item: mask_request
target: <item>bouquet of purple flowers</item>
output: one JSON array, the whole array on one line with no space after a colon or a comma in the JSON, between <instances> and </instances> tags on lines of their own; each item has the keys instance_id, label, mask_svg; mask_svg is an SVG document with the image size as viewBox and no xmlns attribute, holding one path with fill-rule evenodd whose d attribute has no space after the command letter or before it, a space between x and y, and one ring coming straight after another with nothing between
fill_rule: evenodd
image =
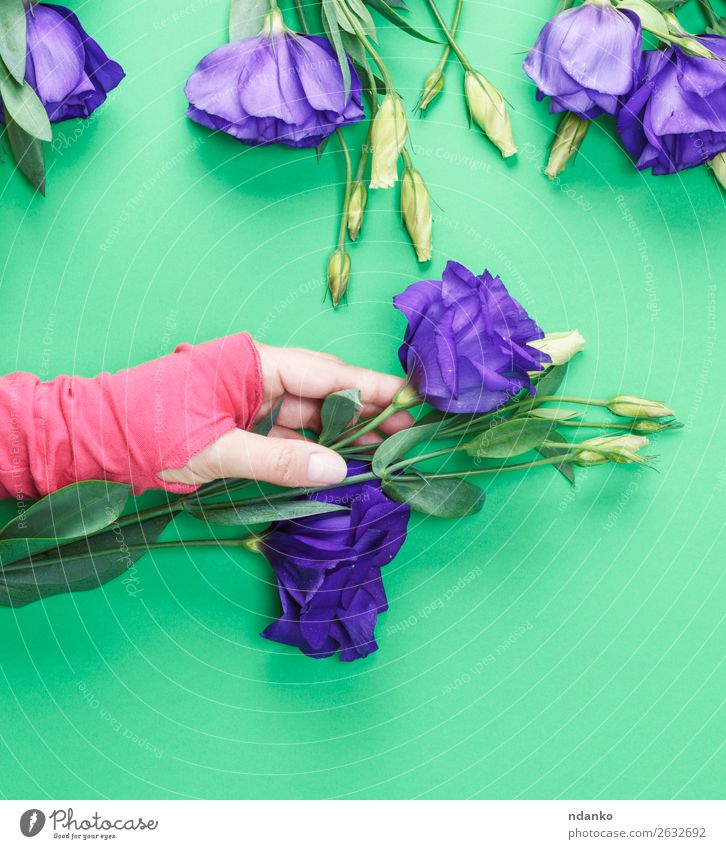
<instances>
[{"instance_id":1,"label":"bouquet of purple flowers","mask_svg":"<svg viewBox=\"0 0 726 849\"><path fill-rule=\"evenodd\" d=\"M562 115L545 172L551 179L557 177L581 145L592 120L605 113L614 116L623 145L632 156L639 170L651 169L654 175L670 174L699 165L710 165L717 180L726 188L726 20L716 14L709 0L698 0L707 25L705 33L696 36L684 30L674 12L688 0L586 0L575 7L573 0L560 3L560 11L543 27L523 66L537 86L537 100L549 97L550 112ZM643 30L655 41L655 48L643 51Z\"/></svg>"},{"instance_id":2,"label":"bouquet of purple flowers","mask_svg":"<svg viewBox=\"0 0 726 849\"><path fill-rule=\"evenodd\" d=\"M276 576L282 613L262 632L265 638L296 647L313 658L340 653L341 660L359 659L376 650L375 629L379 614L388 608L381 570L395 557L405 540L411 511L444 518L465 518L482 510L485 491L474 483L537 466L550 466L573 484L576 468L610 463L650 465L654 458L644 453L652 434L679 426L671 409L659 402L621 393L605 400L558 394L569 360L585 346L579 331L546 334L509 293L500 279L486 271L478 276L457 262L448 262L441 279L416 281L393 300L408 322L398 357L408 380L388 408L372 418L360 419L360 392L353 387L332 394L323 402L319 442L339 452L349 464L345 484L319 489L264 489L252 480L224 480L206 484L192 494L147 510L125 513L130 488L105 481L84 481L49 494L0 529L0 605L20 606L54 594L92 589L124 573L146 552L178 546L244 547L266 557ZM191 516L209 525L244 526L253 530L233 538L157 541L164 528L178 515ZM419 410L414 425L374 444L361 444L359 438L402 409ZM613 417L584 419L582 409L603 408ZM273 426L274 412L262 429ZM598 435L581 438L594 428Z\"/></svg>"}]
</instances>

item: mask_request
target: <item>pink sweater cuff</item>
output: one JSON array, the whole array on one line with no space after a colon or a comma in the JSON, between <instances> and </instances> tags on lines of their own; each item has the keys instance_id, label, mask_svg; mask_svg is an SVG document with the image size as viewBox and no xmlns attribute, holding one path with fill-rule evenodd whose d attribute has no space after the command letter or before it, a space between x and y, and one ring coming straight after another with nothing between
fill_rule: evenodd
<instances>
[{"instance_id":1,"label":"pink sweater cuff","mask_svg":"<svg viewBox=\"0 0 726 849\"><path fill-rule=\"evenodd\" d=\"M62 376L46 383L22 371L0 378L0 427L5 435L0 442L0 497L36 498L78 480L103 479L131 484L135 495L152 488L181 493L193 491L196 487L162 481L156 474L163 469L183 467L191 457L233 428L250 429L262 401L262 379L258 353L249 335L243 333L195 345L180 344L173 354L115 374L104 373L92 379Z\"/></svg>"}]
</instances>

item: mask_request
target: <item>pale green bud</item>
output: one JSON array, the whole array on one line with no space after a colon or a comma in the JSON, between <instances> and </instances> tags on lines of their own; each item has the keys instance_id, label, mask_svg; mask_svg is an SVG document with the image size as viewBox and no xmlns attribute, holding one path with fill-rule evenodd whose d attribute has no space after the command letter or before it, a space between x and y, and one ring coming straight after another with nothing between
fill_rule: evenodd
<instances>
[{"instance_id":1,"label":"pale green bud","mask_svg":"<svg viewBox=\"0 0 726 849\"><path fill-rule=\"evenodd\" d=\"M331 295L334 307L337 307L346 292L350 275L351 262L350 257L345 249L337 248L330 257L327 269L328 285Z\"/></svg>"},{"instance_id":2,"label":"pale green bud","mask_svg":"<svg viewBox=\"0 0 726 849\"><path fill-rule=\"evenodd\" d=\"M528 346L533 347L549 355L552 365L562 365L566 363L579 352L584 349L586 341L577 329L570 331L546 334L542 339L537 339L527 342Z\"/></svg>"},{"instance_id":3,"label":"pale green bud","mask_svg":"<svg viewBox=\"0 0 726 849\"><path fill-rule=\"evenodd\" d=\"M715 178L722 188L726 191L726 153L723 152L716 155L708 164Z\"/></svg>"},{"instance_id":4,"label":"pale green bud","mask_svg":"<svg viewBox=\"0 0 726 849\"><path fill-rule=\"evenodd\" d=\"M637 419L630 426L631 431L635 433L655 433L666 429L679 428L683 426L682 423L675 421L661 422L648 419Z\"/></svg>"},{"instance_id":5,"label":"pale green bud","mask_svg":"<svg viewBox=\"0 0 726 849\"><path fill-rule=\"evenodd\" d=\"M352 241L356 241L359 235L362 225L364 212L367 201L367 189L362 181L356 180L352 186L348 209L347 225L349 236Z\"/></svg>"},{"instance_id":6,"label":"pale green bud","mask_svg":"<svg viewBox=\"0 0 726 849\"><path fill-rule=\"evenodd\" d=\"M389 92L384 97L374 118L371 135L372 158L370 188L391 188L398 179L397 166L398 159L407 137L407 124L403 102L397 94Z\"/></svg>"},{"instance_id":7,"label":"pale green bud","mask_svg":"<svg viewBox=\"0 0 726 849\"><path fill-rule=\"evenodd\" d=\"M610 462L623 463L642 463L646 461L636 453L639 449L649 445L649 441L646 437L633 434L624 434L619 436L609 437L597 437L583 441L574 447L578 452L573 461L576 465L583 466L599 465Z\"/></svg>"},{"instance_id":8,"label":"pale green bud","mask_svg":"<svg viewBox=\"0 0 726 849\"><path fill-rule=\"evenodd\" d=\"M420 110L426 110L432 101L439 95L443 88L445 79L442 69L438 65L429 75L426 80L422 91L419 106Z\"/></svg>"},{"instance_id":9,"label":"pale green bud","mask_svg":"<svg viewBox=\"0 0 726 849\"><path fill-rule=\"evenodd\" d=\"M432 255L432 216L428 191L422 176L416 169L407 167L403 172L401 186L401 212L405 226L415 249L419 262L425 262L430 260Z\"/></svg>"},{"instance_id":10,"label":"pale green bud","mask_svg":"<svg viewBox=\"0 0 726 849\"><path fill-rule=\"evenodd\" d=\"M578 151L590 126L590 122L583 119L574 113L567 111L563 116L558 126L552 145L545 173L550 179L554 179L565 170L567 163Z\"/></svg>"},{"instance_id":11,"label":"pale green bud","mask_svg":"<svg viewBox=\"0 0 726 849\"><path fill-rule=\"evenodd\" d=\"M695 38L689 37L672 39L684 50L695 57L710 59L717 61L722 61L720 57L715 54L702 43Z\"/></svg>"},{"instance_id":12,"label":"pale green bud","mask_svg":"<svg viewBox=\"0 0 726 849\"><path fill-rule=\"evenodd\" d=\"M657 418L675 415L674 411L663 404L659 402L629 395L618 395L609 400L606 407L614 414L618 416L632 418Z\"/></svg>"},{"instance_id":13,"label":"pale green bud","mask_svg":"<svg viewBox=\"0 0 726 849\"><path fill-rule=\"evenodd\" d=\"M500 151L503 157L507 158L517 153L517 148L514 141L512 127L503 96L482 74L476 71L467 71L465 75L464 87L467 104L472 118L492 142Z\"/></svg>"}]
</instances>

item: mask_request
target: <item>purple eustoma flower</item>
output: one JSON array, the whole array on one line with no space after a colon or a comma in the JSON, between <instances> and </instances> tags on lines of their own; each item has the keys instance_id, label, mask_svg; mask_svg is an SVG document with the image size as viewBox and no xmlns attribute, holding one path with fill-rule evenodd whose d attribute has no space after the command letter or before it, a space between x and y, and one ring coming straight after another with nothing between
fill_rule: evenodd
<instances>
[{"instance_id":1,"label":"purple eustoma flower","mask_svg":"<svg viewBox=\"0 0 726 849\"><path fill-rule=\"evenodd\" d=\"M106 98L108 92L117 86L125 74L120 65L108 57L94 39L86 33L75 14L63 6L47 4L34 4L26 10L27 26L27 54L25 79L35 91L46 109L50 122L57 122L79 117L88 117Z\"/></svg>"},{"instance_id":2,"label":"purple eustoma flower","mask_svg":"<svg viewBox=\"0 0 726 849\"><path fill-rule=\"evenodd\" d=\"M655 175L668 174L703 164L726 149L726 40L723 36L699 36L699 41L720 58L714 59L702 58L690 54L675 45L663 50L650 51L644 54L640 84L623 105L618 117L617 126L626 149L635 159L638 170L650 168Z\"/></svg>"},{"instance_id":3,"label":"purple eustoma flower","mask_svg":"<svg viewBox=\"0 0 726 849\"><path fill-rule=\"evenodd\" d=\"M361 104L361 83L350 62L351 84L346 97L342 73L334 49L325 38L297 34L285 28L280 11L273 11L267 18L262 32L256 37L232 42L216 49L203 58L186 82L185 93L189 101L188 116L197 123L215 130L221 130L250 145L279 143L291 147L315 147L339 127L360 121L364 116Z\"/></svg>"},{"instance_id":4,"label":"purple eustoma flower","mask_svg":"<svg viewBox=\"0 0 726 849\"><path fill-rule=\"evenodd\" d=\"M510 296L499 277L494 277L486 270L478 277L457 262L449 261L441 279L416 282L394 298L394 306L406 315L408 324L403 345L399 348L399 358L413 386L429 404L440 410L458 413L487 412L497 408L524 388L534 392L528 372L542 370L542 364L550 361L549 356L526 344L530 340L542 338L544 333L519 303Z\"/></svg>"},{"instance_id":5,"label":"purple eustoma flower","mask_svg":"<svg viewBox=\"0 0 726 849\"><path fill-rule=\"evenodd\" d=\"M537 85L537 100L550 96L550 111L554 113L568 110L587 120L594 118L603 113L616 114L620 99L634 88L639 67L642 38L640 19L634 12L614 8L609 1L589 0L585 4L557 14L543 27L523 66L525 71Z\"/></svg>"},{"instance_id":6,"label":"purple eustoma flower","mask_svg":"<svg viewBox=\"0 0 726 849\"><path fill-rule=\"evenodd\" d=\"M378 648L374 634L378 614L388 608L380 570L395 557L405 539L410 510L409 506L389 500L381 490L379 480L348 484L309 495L311 499L341 505L341 510L297 519L277 522L261 537L260 547L276 573L283 614L262 633L263 637L298 648L307 655L320 658L330 656L339 650L341 660L350 661L366 656ZM349 477L370 470L368 465L357 462L349 464Z\"/></svg>"}]
</instances>

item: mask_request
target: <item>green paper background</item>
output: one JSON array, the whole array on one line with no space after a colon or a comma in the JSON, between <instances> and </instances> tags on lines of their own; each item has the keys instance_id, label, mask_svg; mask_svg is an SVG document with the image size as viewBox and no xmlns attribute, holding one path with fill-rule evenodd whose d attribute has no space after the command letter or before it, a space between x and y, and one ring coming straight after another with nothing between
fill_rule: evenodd
<instances>
[{"instance_id":1,"label":"green paper background","mask_svg":"<svg viewBox=\"0 0 726 849\"><path fill-rule=\"evenodd\" d=\"M566 387L581 394L643 393L672 405L687 427L655 438L659 474L623 466L583 471L575 490L549 468L490 481L484 513L451 523L414 517L408 541L385 575L391 610L379 620L380 652L357 664L312 660L257 636L278 610L266 563L248 552L168 551L138 562L134 596L120 579L98 590L0 613L0 794L12 798L267 797L715 798L723 795L724 502L722 304L716 285L724 270L724 197L704 168L658 178L636 172L616 142L608 118L594 125L576 162L554 186L541 173L554 122L519 67L555 0L466 2L460 44L510 100L520 155L505 163L477 131L467 129L459 66L449 62L446 92L424 120L410 119L416 161L435 199L434 260L420 269L397 219L398 190L372 192L361 242L353 246L350 305L334 313L323 299L322 271L337 230L342 164L334 142L318 165L312 152L246 148L186 120L183 82L200 57L225 40L227 0L108 1L71 4L88 30L126 70L128 76L91 120L56 125L46 200L33 196L3 153L0 241L3 331L0 371L91 374L132 365L167 352L179 341L195 342L245 329L267 343L321 348L374 368L397 371L396 350L405 322L390 306L391 295L421 276L438 276L448 258L501 274L511 291L548 331L579 327L589 344L569 373ZM440 52L381 23L380 42L409 108ZM411 17L433 34L423 3ZM190 537L200 532L191 519L177 529ZM698 28L697 10L682 17Z\"/></svg>"}]
</instances>

